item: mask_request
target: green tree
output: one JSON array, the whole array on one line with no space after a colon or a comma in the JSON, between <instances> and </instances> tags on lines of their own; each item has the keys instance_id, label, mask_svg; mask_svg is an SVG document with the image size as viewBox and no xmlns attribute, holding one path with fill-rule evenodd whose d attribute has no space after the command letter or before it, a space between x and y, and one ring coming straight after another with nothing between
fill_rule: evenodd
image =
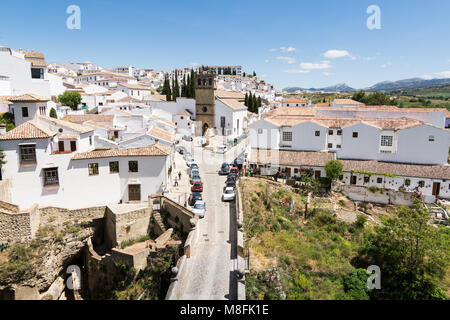
<instances>
[{"instance_id":1,"label":"green tree","mask_svg":"<svg viewBox=\"0 0 450 320\"><path fill-rule=\"evenodd\" d=\"M367 284L368 275L366 269L354 269L350 274L343 276L342 281L345 292L348 298L355 300L369 300L369 290Z\"/></svg>"},{"instance_id":2,"label":"green tree","mask_svg":"<svg viewBox=\"0 0 450 320\"><path fill-rule=\"evenodd\" d=\"M337 160L329 160L325 165L325 169L327 176L328 179L332 182L338 179L338 177L342 174L343 170L343 165L341 161Z\"/></svg>"},{"instance_id":3,"label":"green tree","mask_svg":"<svg viewBox=\"0 0 450 320\"><path fill-rule=\"evenodd\" d=\"M53 108L51 108L50 113L50 117L57 119L57 114L55 109Z\"/></svg>"},{"instance_id":4,"label":"green tree","mask_svg":"<svg viewBox=\"0 0 450 320\"><path fill-rule=\"evenodd\" d=\"M352 99L356 101L364 103L365 93L363 90L361 90L353 94Z\"/></svg>"},{"instance_id":5,"label":"green tree","mask_svg":"<svg viewBox=\"0 0 450 320\"><path fill-rule=\"evenodd\" d=\"M68 106L74 110L77 110L79 104L81 104L81 100L82 100L80 93L76 92L73 92L65 91L64 94L58 96L58 101L62 104L66 106Z\"/></svg>"},{"instance_id":6,"label":"green tree","mask_svg":"<svg viewBox=\"0 0 450 320\"><path fill-rule=\"evenodd\" d=\"M248 107L248 94L246 91L245 98L244 105Z\"/></svg>"},{"instance_id":7,"label":"green tree","mask_svg":"<svg viewBox=\"0 0 450 320\"><path fill-rule=\"evenodd\" d=\"M431 226L430 221L430 214L421 201L416 200L413 208L400 206L395 216L383 219L382 225L375 227L375 232L368 234L358 254L356 263L362 266L375 265L379 266L381 271L381 290L371 290L371 297L378 299L401 299L414 300L447 299L446 295L438 286L444 277L450 263L450 253L448 249L450 244L450 233L448 228Z\"/></svg>"},{"instance_id":8,"label":"green tree","mask_svg":"<svg viewBox=\"0 0 450 320\"><path fill-rule=\"evenodd\" d=\"M191 79L190 88L190 98L195 98L195 85L196 79L194 70L192 68L191 73L190 81Z\"/></svg>"},{"instance_id":9,"label":"green tree","mask_svg":"<svg viewBox=\"0 0 450 320\"><path fill-rule=\"evenodd\" d=\"M256 111L258 111L258 107L259 109L262 105L262 101L260 96L258 96L257 103L256 107L257 105Z\"/></svg>"}]
</instances>

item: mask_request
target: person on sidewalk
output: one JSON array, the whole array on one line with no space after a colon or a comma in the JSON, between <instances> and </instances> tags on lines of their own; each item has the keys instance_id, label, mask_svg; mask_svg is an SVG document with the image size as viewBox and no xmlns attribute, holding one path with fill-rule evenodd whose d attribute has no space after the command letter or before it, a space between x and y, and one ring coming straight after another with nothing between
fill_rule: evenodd
<instances>
[{"instance_id":1,"label":"person on sidewalk","mask_svg":"<svg viewBox=\"0 0 450 320\"><path fill-rule=\"evenodd\" d=\"M176 175L175 178L175 182L174 186L177 187L178 187L178 179Z\"/></svg>"},{"instance_id":2,"label":"person on sidewalk","mask_svg":"<svg viewBox=\"0 0 450 320\"><path fill-rule=\"evenodd\" d=\"M179 180L181 180L181 179L182 174L180 170L178 174Z\"/></svg>"}]
</instances>

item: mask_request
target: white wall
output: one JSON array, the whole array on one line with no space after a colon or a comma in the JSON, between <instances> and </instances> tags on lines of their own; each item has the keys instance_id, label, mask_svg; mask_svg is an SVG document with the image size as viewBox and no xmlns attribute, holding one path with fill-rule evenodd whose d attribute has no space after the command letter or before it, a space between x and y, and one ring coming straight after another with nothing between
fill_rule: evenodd
<instances>
[{"instance_id":1,"label":"white wall","mask_svg":"<svg viewBox=\"0 0 450 320\"><path fill-rule=\"evenodd\" d=\"M37 164L24 166L19 165L19 141L1 141L0 146L5 152L7 163L3 168L3 177L12 181L12 202L19 205L21 209L30 208L35 202L41 206L57 206L71 209L102 205L110 203L117 203L121 200L128 201L128 184L141 184L141 201L146 201L149 194L161 191L160 186L167 183L167 174L168 170L166 157L124 157L82 160L71 160L73 154L50 155L50 138L25 141L29 143L36 143ZM43 187L43 167L50 164L58 165L59 186ZM99 163L99 176L89 176L88 163ZM109 161L119 161L120 172L112 175L109 171ZM138 161L139 173L128 173L128 161Z\"/></svg>"},{"instance_id":2,"label":"white wall","mask_svg":"<svg viewBox=\"0 0 450 320\"><path fill-rule=\"evenodd\" d=\"M268 149L279 149L280 136L279 132L279 128L273 124L264 120L260 120L253 123L249 126L250 138L250 142L251 148ZM258 129L262 130L260 134Z\"/></svg>"},{"instance_id":3,"label":"white wall","mask_svg":"<svg viewBox=\"0 0 450 320\"><path fill-rule=\"evenodd\" d=\"M48 97L51 95L50 84L48 80L40 79L31 79L31 63L19 57L12 55L5 51L0 51L0 65L1 75L9 77L12 93L12 95L19 95L29 93L33 93L44 97ZM44 77L47 77L47 72Z\"/></svg>"}]
</instances>

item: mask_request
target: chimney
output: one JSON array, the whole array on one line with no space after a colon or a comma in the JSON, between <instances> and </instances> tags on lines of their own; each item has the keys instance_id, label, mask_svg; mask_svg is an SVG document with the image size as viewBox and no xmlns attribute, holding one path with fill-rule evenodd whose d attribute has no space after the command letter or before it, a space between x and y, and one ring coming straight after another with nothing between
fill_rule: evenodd
<instances>
[{"instance_id":1,"label":"chimney","mask_svg":"<svg viewBox=\"0 0 450 320\"><path fill-rule=\"evenodd\" d=\"M0 124L0 135L6 134L6 125L4 124Z\"/></svg>"}]
</instances>

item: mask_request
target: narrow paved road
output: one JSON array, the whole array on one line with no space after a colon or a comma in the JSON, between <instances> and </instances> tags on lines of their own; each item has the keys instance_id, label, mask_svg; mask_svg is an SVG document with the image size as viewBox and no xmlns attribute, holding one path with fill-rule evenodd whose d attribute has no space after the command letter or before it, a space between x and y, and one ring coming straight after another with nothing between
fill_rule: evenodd
<instances>
[{"instance_id":1,"label":"narrow paved road","mask_svg":"<svg viewBox=\"0 0 450 320\"><path fill-rule=\"evenodd\" d=\"M213 155L209 152L202 152L200 147L191 151L200 168L200 172L204 186L203 196L207 207L205 218L199 220L200 233L197 243L194 247L193 256L188 260L186 278L182 280L182 295L179 299L188 300L236 300L236 292L234 274L236 259L236 241L235 208L234 202L225 204L221 199L226 177L217 175L222 162L232 162L243 150L245 143L241 143L238 147L234 148L224 155Z\"/></svg>"}]
</instances>

